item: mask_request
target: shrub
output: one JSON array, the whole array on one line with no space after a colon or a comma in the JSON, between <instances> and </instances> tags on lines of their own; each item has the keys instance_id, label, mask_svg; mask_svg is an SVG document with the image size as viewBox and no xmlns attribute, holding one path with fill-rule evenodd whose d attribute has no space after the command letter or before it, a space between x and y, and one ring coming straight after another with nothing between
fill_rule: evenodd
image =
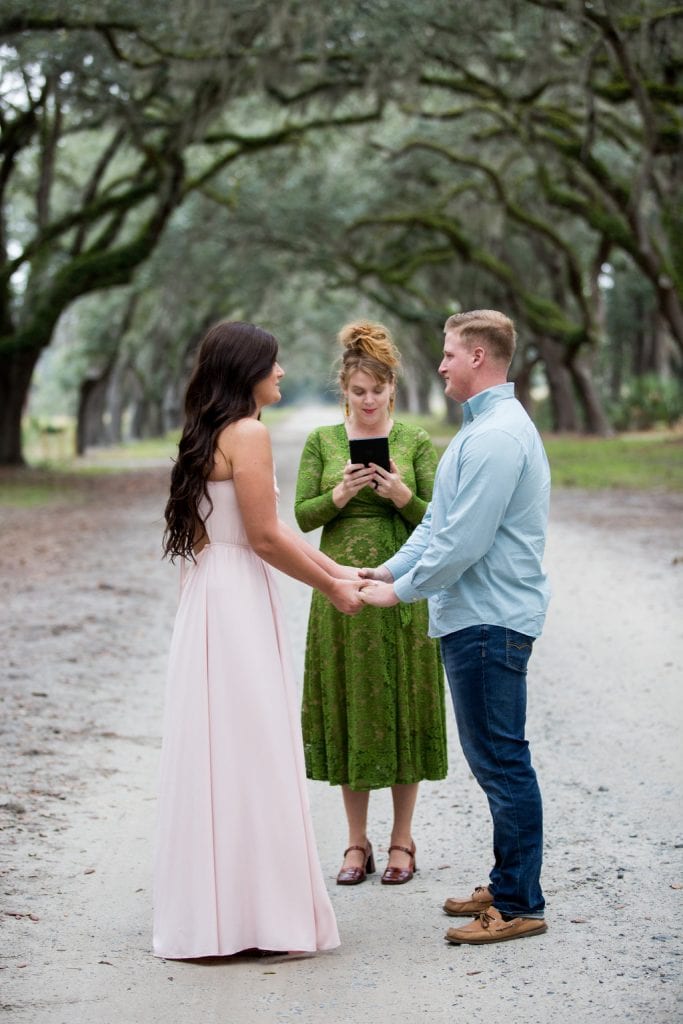
<instances>
[{"instance_id":1,"label":"shrub","mask_svg":"<svg viewBox=\"0 0 683 1024\"><path fill-rule=\"evenodd\" d=\"M633 378L628 384L619 400L612 404L610 411L610 418L615 428L620 431L633 430L647 430L659 425L673 426L683 415L683 386L678 379L663 379L653 373Z\"/></svg>"}]
</instances>

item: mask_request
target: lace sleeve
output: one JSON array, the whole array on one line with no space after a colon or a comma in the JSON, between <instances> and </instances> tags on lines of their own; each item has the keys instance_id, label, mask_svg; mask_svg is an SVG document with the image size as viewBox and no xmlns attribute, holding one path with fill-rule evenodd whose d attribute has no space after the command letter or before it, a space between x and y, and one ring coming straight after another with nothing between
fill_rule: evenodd
<instances>
[{"instance_id":1,"label":"lace sleeve","mask_svg":"<svg viewBox=\"0 0 683 1024\"><path fill-rule=\"evenodd\" d=\"M324 466L319 433L316 429L309 435L303 449L298 472L294 509L296 520L301 530L307 532L323 526L334 518L340 512L333 502L331 490L321 494L321 483Z\"/></svg>"},{"instance_id":2,"label":"lace sleeve","mask_svg":"<svg viewBox=\"0 0 683 1024\"><path fill-rule=\"evenodd\" d=\"M399 510L402 517L408 524L414 527L421 522L432 495L434 478L438 461L438 456L429 436L425 431L419 430L415 440L415 447L413 457L413 466L416 484L414 493L408 504Z\"/></svg>"}]
</instances>

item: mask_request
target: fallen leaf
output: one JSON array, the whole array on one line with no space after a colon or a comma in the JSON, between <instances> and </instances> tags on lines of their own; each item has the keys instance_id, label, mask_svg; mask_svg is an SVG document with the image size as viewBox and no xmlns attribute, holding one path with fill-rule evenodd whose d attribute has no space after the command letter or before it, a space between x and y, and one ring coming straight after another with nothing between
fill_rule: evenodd
<instances>
[{"instance_id":1,"label":"fallen leaf","mask_svg":"<svg viewBox=\"0 0 683 1024\"><path fill-rule=\"evenodd\" d=\"M681 883L671 883L671 888L676 890L681 889L683 888L683 884Z\"/></svg>"},{"instance_id":2,"label":"fallen leaf","mask_svg":"<svg viewBox=\"0 0 683 1024\"><path fill-rule=\"evenodd\" d=\"M85 875L89 875L95 873L95 869L93 868L89 868L84 870L83 874Z\"/></svg>"},{"instance_id":3,"label":"fallen leaf","mask_svg":"<svg viewBox=\"0 0 683 1024\"><path fill-rule=\"evenodd\" d=\"M101 960L97 962L99 963L97 964L102 964L112 966L114 965L109 961L105 960Z\"/></svg>"},{"instance_id":4,"label":"fallen leaf","mask_svg":"<svg viewBox=\"0 0 683 1024\"><path fill-rule=\"evenodd\" d=\"M583 918L573 918L575 919L570 919L571 923L580 924L587 923L587 919Z\"/></svg>"},{"instance_id":5,"label":"fallen leaf","mask_svg":"<svg viewBox=\"0 0 683 1024\"><path fill-rule=\"evenodd\" d=\"M482 973L483 972L479 970L475 970L473 971L469 971L465 973L469 976L477 975Z\"/></svg>"}]
</instances>

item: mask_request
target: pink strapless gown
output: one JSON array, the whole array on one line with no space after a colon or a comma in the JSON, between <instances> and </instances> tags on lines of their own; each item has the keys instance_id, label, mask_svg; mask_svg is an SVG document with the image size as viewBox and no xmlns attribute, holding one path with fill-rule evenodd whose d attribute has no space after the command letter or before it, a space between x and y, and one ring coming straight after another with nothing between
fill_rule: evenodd
<instances>
[{"instance_id":1,"label":"pink strapless gown","mask_svg":"<svg viewBox=\"0 0 683 1024\"><path fill-rule=\"evenodd\" d=\"M159 957L186 958L232 954L250 948L286 951L314 951L335 948L339 943L336 921L321 872L309 810L296 690L279 599L272 571L249 546L231 480L209 484L213 507L206 524L209 541L185 575L170 651L160 772L159 819L155 862L153 951Z\"/></svg>"}]
</instances>

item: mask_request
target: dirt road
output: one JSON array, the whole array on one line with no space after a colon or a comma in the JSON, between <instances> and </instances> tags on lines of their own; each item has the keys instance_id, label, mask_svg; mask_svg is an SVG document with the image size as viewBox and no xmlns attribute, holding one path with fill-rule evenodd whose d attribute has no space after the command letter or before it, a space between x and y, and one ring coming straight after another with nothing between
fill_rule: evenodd
<instances>
[{"instance_id":1,"label":"dirt road","mask_svg":"<svg viewBox=\"0 0 683 1024\"><path fill-rule=\"evenodd\" d=\"M323 866L340 925L343 946L333 953L297 960L234 960L197 964L162 961L150 956L150 868L165 663L177 590L176 572L158 558L166 472L152 468L137 473L84 479L76 496L31 510L3 510L0 536L2 716L0 826L2 912L0 916L0 1006L11 1024L172 1024L185 1021L284 1024L488 1021L525 1022L669 1022L683 1018L683 828L681 814L683 691L683 500L680 496L561 492L554 495L547 561L555 592L547 627L531 662L529 732L545 800L547 841L544 877L550 931L542 937L480 949L445 945L442 900L486 881L491 830L485 802L462 760L449 710L451 766L447 781L423 785L415 823L419 871L411 885L393 888L371 883L343 890L333 884L346 836L338 790L311 783L311 800ZM275 440L283 515L290 520L296 460L309 423L302 417L277 429ZM309 594L303 586L282 578L296 664L301 665ZM371 835L383 865L391 815L386 793L371 799Z\"/></svg>"}]
</instances>

